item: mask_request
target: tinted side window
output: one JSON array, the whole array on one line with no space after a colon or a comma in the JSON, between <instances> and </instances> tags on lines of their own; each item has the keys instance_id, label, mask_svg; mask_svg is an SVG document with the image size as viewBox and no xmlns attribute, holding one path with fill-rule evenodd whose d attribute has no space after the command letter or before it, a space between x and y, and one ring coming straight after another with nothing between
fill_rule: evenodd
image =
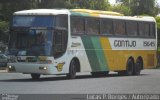
<instances>
[{"instance_id":1,"label":"tinted side window","mask_svg":"<svg viewBox=\"0 0 160 100\"><path fill-rule=\"evenodd\" d=\"M110 19L104 19L102 20L101 21L101 34L108 34L106 35L110 34L113 34L113 21Z\"/></svg>"},{"instance_id":2,"label":"tinted side window","mask_svg":"<svg viewBox=\"0 0 160 100\"><path fill-rule=\"evenodd\" d=\"M84 19L79 17L72 17L71 20L71 33L74 34L84 34Z\"/></svg>"},{"instance_id":3,"label":"tinted side window","mask_svg":"<svg viewBox=\"0 0 160 100\"><path fill-rule=\"evenodd\" d=\"M115 34L120 35L126 35L125 28L125 21L117 20L115 20L114 25L114 30Z\"/></svg>"},{"instance_id":4,"label":"tinted side window","mask_svg":"<svg viewBox=\"0 0 160 100\"><path fill-rule=\"evenodd\" d=\"M137 30L138 26L137 28L137 22L135 22L129 21L131 22L127 22L126 25L126 30L128 35L131 36L136 36L138 32L138 28Z\"/></svg>"},{"instance_id":5,"label":"tinted side window","mask_svg":"<svg viewBox=\"0 0 160 100\"><path fill-rule=\"evenodd\" d=\"M59 15L57 16L56 17L56 26L59 27L68 29L68 16L66 15Z\"/></svg>"},{"instance_id":6,"label":"tinted side window","mask_svg":"<svg viewBox=\"0 0 160 100\"><path fill-rule=\"evenodd\" d=\"M94 18L87 18L86 21L85 30L86 28L86 33L89 34L99 34L99 29L100 31L99 24L99 20Z\"/></svg>"},{"instance_id":7,"label":"tinted side window","mask_svg":"<svg viewBox=\"0 0 160 100\"><path fill-rule=\"evenodd\" d=\"M144 36L145 35L144 28L145 30L144 23L140 22L139 22L138 25L139 32L139 36Z\"/></svg>"},{"instance_id":8,"label":"tinted side window","mask_svg":"<svg viewBox=\"0 0 160 100\"><path fill-rule=\"evenodd\" d=\"M150 36L155 37L155 23L150 23Z\"/></svg>"},{"instance_id":9,"label":"tinted side window","mask_svg":"<svg viewBox=\"0 0 160 100\"><path fill-rule=\"evenodd\" d=\"M149 23L145 23L144 25L145 29L145 36L149 36L149 29L150 31Z\"/></svg>"}]
</instances>

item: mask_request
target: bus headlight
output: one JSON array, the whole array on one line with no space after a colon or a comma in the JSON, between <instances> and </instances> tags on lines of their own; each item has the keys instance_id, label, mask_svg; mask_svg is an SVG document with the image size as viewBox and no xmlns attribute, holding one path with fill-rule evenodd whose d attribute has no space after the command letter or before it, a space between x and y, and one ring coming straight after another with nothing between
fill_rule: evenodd
<instances>
[{"instance_id":1,"label":"bus headlight","mask_svg":"<svg viewBox=\"0 0 160 100\"><path fill-rule=\"evenodd\" d=\"M9 65L8 67L8 71L11 72L12 71L16 71L14 66Z\"/></svg>"},{"instance_id":2,"label":"bus headlight","mask_svg":"<svg viewBox=\"0 0 160 100\"><path fill-rule=\"evenodd\" d=\"M7 67L10 69L13 67L11 65Z\"/></svg>"},{"instance_id":3,"label":"bus headlight","mask_svg":"<svg viewBox=\"0 0 160 100\"><path fill-rule=\"evenodd\" d=\"M47 67L39 67L39 70L47 70Z\"/></svg>"}]
</instances>

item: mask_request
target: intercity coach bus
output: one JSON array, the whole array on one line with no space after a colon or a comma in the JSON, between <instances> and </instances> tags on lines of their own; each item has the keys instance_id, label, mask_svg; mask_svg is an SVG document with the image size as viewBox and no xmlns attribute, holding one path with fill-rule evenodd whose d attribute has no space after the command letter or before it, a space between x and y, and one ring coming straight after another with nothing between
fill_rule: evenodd
<instances>
[{"instance_id":1,"label":"intercity coach bus","mask_svg":"<svg viewBox=\"0 0 160 100\"><path fill-rule=\"evenodd\" d=\"M153 17L137 16L123 16L122 14L114 12L82 9L36 9L34 10L27 10L15 12L13 15L13 19L11 23L10 33L9 52L10 58L9 56L8 71L11 72L15 72L27 74L31 74L32 79L39 79L41 75L63 75L63 74L72 79L76 77L76 72L91 72L91 74L95 76L102 75L107 75L111 71L118 72L118 74L131 75L139 75L142 70L148 68L152 68L156 66L157 61L156 57L157 47L157 41L156 22Z\"/></svg>"}]
</instances>

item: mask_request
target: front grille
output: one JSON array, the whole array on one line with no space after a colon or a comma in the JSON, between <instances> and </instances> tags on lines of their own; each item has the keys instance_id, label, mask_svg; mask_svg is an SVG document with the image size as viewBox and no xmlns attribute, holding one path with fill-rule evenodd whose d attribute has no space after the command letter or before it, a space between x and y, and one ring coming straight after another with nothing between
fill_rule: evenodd
<instances>
[{"instance_id":1,"label":"front grille","mask_svg":"<svg viewBox=\"0 0 160 100\"><path fill-rule=\"evenodd\" d=\"M19 62L37 62L37 60L16 60Z\"/></svg>"},{"instance_id":2,"label":"front grille","mask_svg":"<svg viewBox=\"0 0 160 100\"><path fill-rule=\"evenodd\" d=\"M25 62L37 62L37 60L28 60Z\"/></svg>"},{"instance_id":3,"label":"front grille","mask_svg":"<svg viewBox=\"0 0 160 100\"><path fill-rule=\"evenodd\" d=\"M38 62L38 59L34 57L28 57L24 59L18 58L17 59L18 62Z\"/></svg>"},{"instance_id":4,"label":"front grille","mask_svg":"<svg viewBox=\"0 0 160 100\"><path fill-rule=\"evenodd\" d=\"M19 62L27 62L24 60L16 60Z\"/></svg>"},{"instance_id":5,"label":"front grille","mask_svg":"<svg viewBox=\"0 0 160 100\"><path fill-rule=\"evenodd\" d=\"M37 62L37 58L33 57L27 57L26 60L26 62Z\"/></svg>"}]
</instances>

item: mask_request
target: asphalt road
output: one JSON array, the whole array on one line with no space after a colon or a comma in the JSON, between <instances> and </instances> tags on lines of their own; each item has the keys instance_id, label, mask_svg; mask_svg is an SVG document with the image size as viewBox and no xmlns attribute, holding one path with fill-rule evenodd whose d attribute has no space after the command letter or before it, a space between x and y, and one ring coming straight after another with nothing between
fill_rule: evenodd
<instances>
[{"instance_id":1,"label":"asphalt road","mask_svg":"<svg viewBox=\"0 0 160 100\"><path fill-rule=\"evenodd\" d=\"M113 93L140 93L146 94L148 93L155 94L159 94L160 92L160 69L151 69L147 70L143 70L140 76L119 76L115 73L112 73L106 77L98 77L100 78L93 77L88 73L83 73L79 74L77 78L73 80L66 79L66 77L64 76L56 76L52 75L50 76L43 76L37 81L31 79L30 75L25 75L18 73L12 73L0 72L0 94L5 94L3 93L12 94L86 94L84 93L90 94L99 93L97 94L106 93L104 94Z\"/></svg>"}]
</instances>

